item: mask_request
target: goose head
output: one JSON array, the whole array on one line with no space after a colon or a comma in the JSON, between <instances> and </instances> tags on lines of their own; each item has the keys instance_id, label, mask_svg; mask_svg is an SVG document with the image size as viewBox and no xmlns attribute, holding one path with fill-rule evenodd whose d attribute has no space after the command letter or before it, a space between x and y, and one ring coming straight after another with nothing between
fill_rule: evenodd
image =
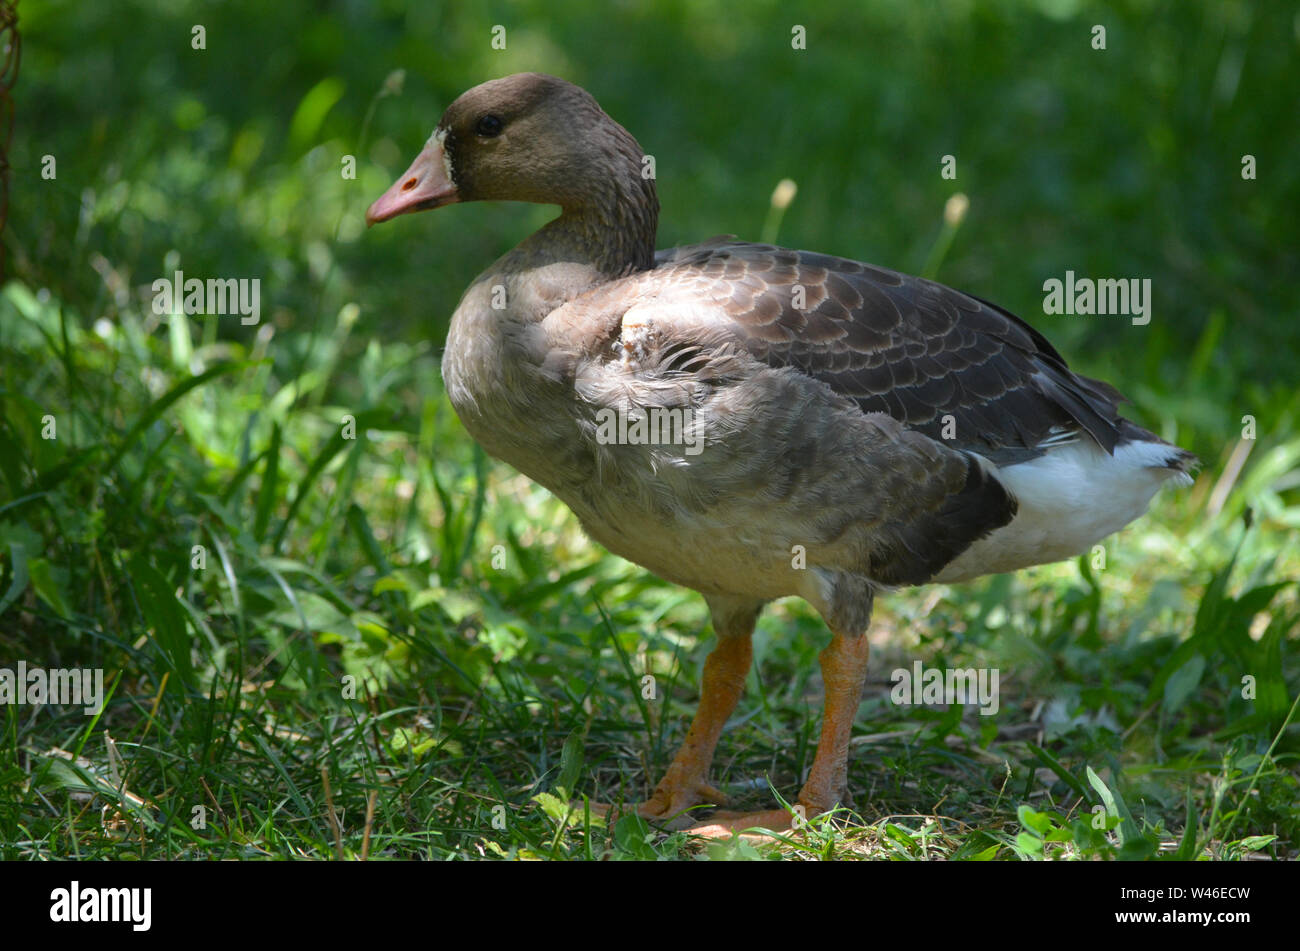
<instances>
[{"instance_id":1,"label":"goose head","mask_svg":"<svg viewBox=\"0 0 1300 951\"><path fill-rule=\"evenodd\" d=\"M603 111L587 91L557 77L536 73L522 73L483 83L464 93L449 106L411 167L366 211L368 226L402 215L459 202L494 200L560 205L568 230L592 245L633 247L632 266L647 267L651 265L658 204L653 177L635 138Z\"/></svg>"}]
</instances>

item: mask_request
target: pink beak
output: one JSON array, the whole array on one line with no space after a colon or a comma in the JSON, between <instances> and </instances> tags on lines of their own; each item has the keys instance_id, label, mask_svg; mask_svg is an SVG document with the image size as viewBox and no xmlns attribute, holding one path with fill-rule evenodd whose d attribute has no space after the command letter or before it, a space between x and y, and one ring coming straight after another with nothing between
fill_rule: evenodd
<instances>
[{"instance_id":1,"label":"pink beak","mask_svg":"<svg viewBox=\"0 0 1300 951\"><path fill-rule=\"evenodd\" d=\"M431 139L404 174L367 210L366 219L368 226L408 213L434 208L460 201L456 186L448 177L442 144Z\"/></svg>"}]
</instances>

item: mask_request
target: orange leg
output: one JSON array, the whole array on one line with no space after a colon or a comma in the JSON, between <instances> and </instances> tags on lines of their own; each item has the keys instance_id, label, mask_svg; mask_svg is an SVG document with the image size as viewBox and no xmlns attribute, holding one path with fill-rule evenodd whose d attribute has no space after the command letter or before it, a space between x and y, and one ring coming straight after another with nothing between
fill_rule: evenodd
<instances>
[{"instance_id":1,"label":"orange leg","mask_svg":"<svg viewBox=\"0 0 1300 951\"><path fill-rule=\"evenodd\" d=\"M752 658L752 632L762 604L738 603L710 598L710 606L718 643L706 660L699 704L687 737L651 797L636 810L644 817L675 821L677 825L690 823L689 817L682 818L683 811L702 803L725 804L727 796L708 784L708 774L722 730L741 697Z\"/></svg>"},{"instance_id":2,"label":"orange leg","mask_svg":"<svg viewBox=\"0 0 1300 951\"><path fill-rule=\"evenodd\" d=\"M720 734L743 692L752 657L751 636L763 603L719 598L708 598L718 642L705 661L699 705L686 739L650 798L634 810L640 815L674 827L688 827L693 820L685 811L700 804L725 804L726 796L708 783L708 775ZM592 803L593 813L607 814L609 805Z\"/></svg>"},{"instance_id":3,"label":"orange leg","mask_svg":"<svg viewBox=\"0 0 1300 951\"><path fill-rule=\"evenodd\" d=\"M825 691L824 718L818 748L806 782L797 800L806 819L827 811L847 799L847 757L852 726L860 702L868 665L869 645L865 634L853 636L835 634L830 644L819 656ZM747 814L719 816L717 821L690 829L692 833L708 837L726 837L748 828L758 827L779 831L792 827L793 814L786 810L771 810Z\"/></svg>"}]
</instances>

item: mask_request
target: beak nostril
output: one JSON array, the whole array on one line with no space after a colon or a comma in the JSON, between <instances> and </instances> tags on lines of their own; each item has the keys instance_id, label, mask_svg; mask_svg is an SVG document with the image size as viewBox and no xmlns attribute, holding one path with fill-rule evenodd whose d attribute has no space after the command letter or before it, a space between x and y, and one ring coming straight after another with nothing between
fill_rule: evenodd
<instances>
[{"instance_id":1,"label":"beak nostril","mask_svg":"<svg viewBox=\"0 0 1300 951\"><path fill-rule=\"evenodd\" d=\"M441 152L433 146L427 146L373 204L367 213L367 222L371 224L411 212L427 210L460 201L455 185L445 173L446 162L440 157Z\"/></svg>"}]
</instances>

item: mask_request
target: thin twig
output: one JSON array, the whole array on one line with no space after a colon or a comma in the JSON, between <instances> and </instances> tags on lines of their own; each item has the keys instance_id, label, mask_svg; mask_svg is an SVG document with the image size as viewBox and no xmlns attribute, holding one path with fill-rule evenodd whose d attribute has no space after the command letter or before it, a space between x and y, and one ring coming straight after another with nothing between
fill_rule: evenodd
<instances>
[{"instance_id":1,"label":"thin twig","mask_svg":"<svg viewBox=\"0 0 1300 951\"><path fill-rule=\"evenodd\" d=\"M373 788L368 797L361 853L361 861L367 861L368 859L373 819L378 790Z\"/></svg>"},{"instance_id":2,"label":"thin twig","mask_svg":"<svg viewBox=\"0 0 1300 951\"><path fill-rule=\"evenodd\" d=\"M327 808L327 816L334 835L336 847L336 857L341 861L344 857L343 845L341 835L341 828L335 810L333 802L327 767L321 766L321 772Z\"/></svg>"}]
</instances>

